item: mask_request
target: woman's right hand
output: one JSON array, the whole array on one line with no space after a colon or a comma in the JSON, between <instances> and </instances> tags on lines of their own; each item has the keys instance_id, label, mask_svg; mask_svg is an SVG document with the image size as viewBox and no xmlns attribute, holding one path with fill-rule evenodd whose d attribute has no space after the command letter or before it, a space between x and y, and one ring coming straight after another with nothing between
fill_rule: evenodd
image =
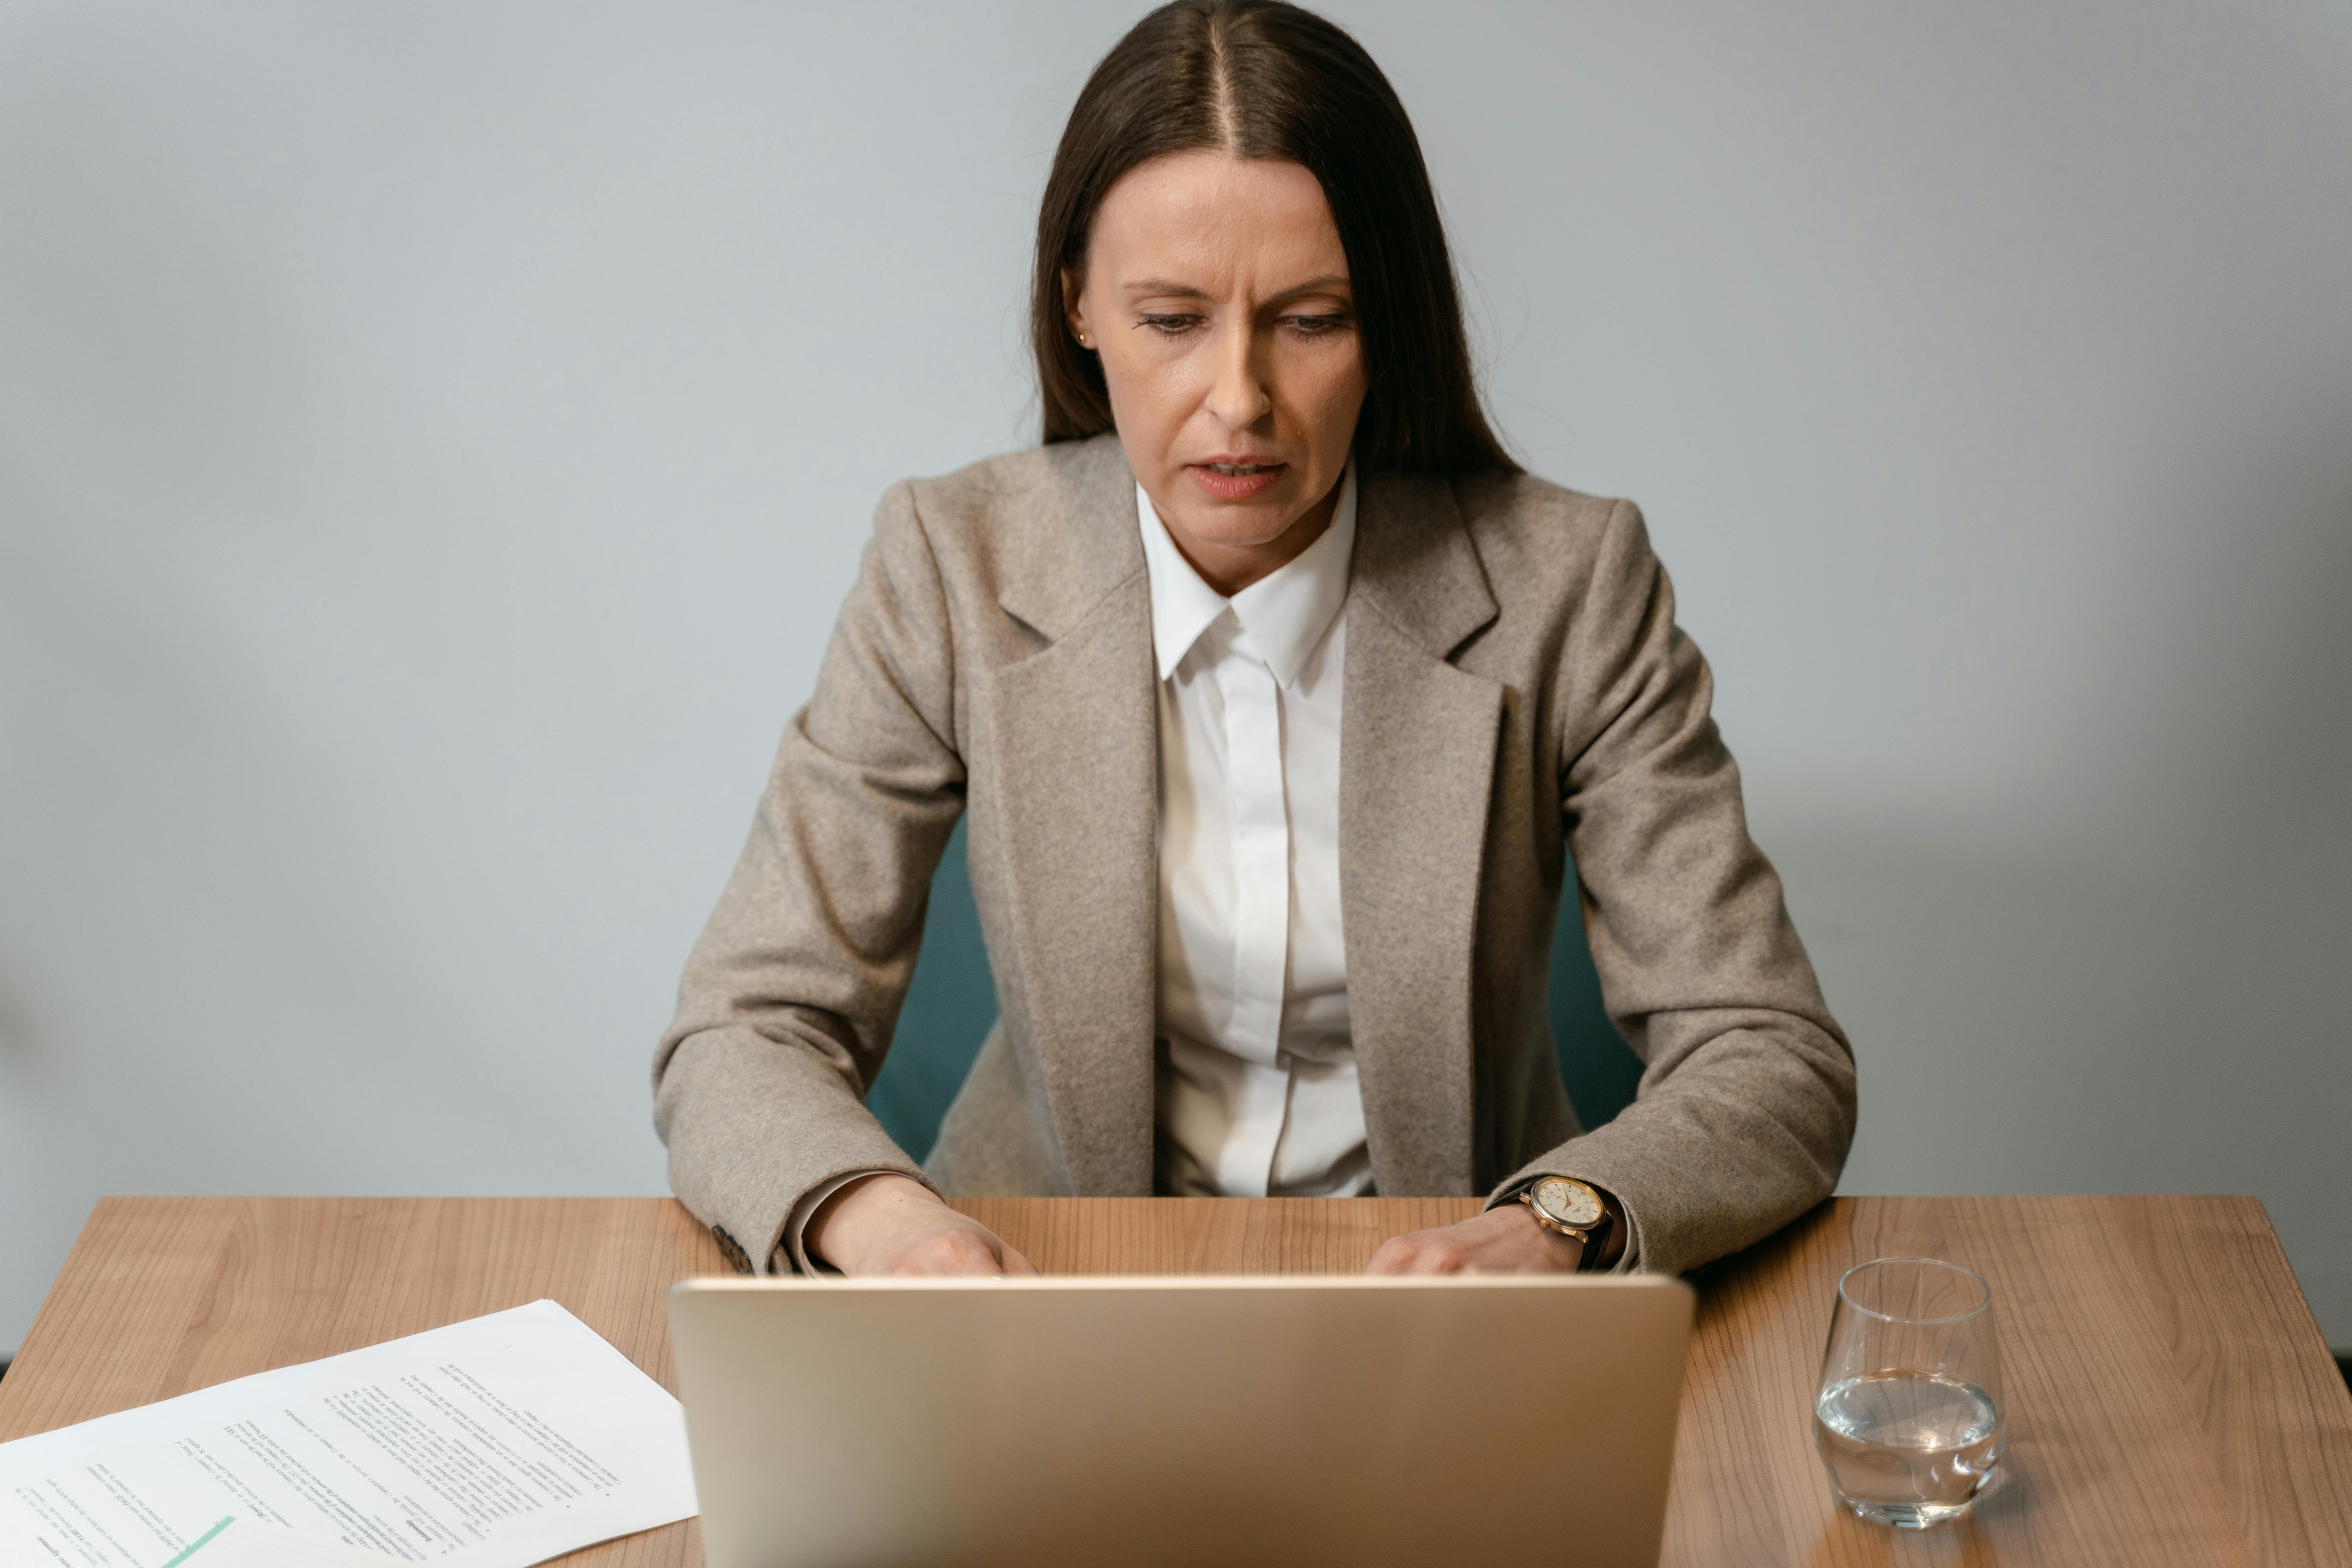
<instances>
[{"instance_id":1,"label":"woman's right hand","mask_svg":"<svg viewBox=\"0 0 2352 1568\"><path fill-rule=\"evenodd\" d=\"M811 1219L802 1239L808 1255L850 1276L1004 1276L1037 1274L1030 1261L980 1223L950 1208L920 1183L895 1174L878 1173L855 1181L830 1196Z\"/></svg>"}]
</instances>

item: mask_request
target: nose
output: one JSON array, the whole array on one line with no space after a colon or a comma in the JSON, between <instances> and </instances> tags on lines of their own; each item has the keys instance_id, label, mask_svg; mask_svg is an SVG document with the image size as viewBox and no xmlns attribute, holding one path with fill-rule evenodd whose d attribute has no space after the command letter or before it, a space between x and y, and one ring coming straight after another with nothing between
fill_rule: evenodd
<instances>
[{"instance_id":1,"label":"nose","mask_svg":"<svg viewBox=\"0 0 2352 1568\"><path fill-rule=\"evenodd\" d=\"M1207 409L1231 430L1244 430L1255 425L1272 410L1273 403L1260 368L1258 336L1250 322L1235 321L1221 333L1213 351L1215 356Z\"/></svg>"}]
</instances>

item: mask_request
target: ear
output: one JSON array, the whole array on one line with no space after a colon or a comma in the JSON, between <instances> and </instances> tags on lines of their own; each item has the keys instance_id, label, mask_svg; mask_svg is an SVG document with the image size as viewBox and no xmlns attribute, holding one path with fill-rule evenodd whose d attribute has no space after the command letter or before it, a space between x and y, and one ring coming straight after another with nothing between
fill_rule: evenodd
<instances>
[{"instance_id":1,"label":"ear","mask_svg":"<svg viewBox=\"0 0 2352 1568\"><path fill-rule=\"evenodd\" d=\"M1083 279L1067 268L1059 271L1065 311L1066 325L1074 338L1091 347L1096 335L1087 321L1083 302Z\"/></svg>"}]
</instances>

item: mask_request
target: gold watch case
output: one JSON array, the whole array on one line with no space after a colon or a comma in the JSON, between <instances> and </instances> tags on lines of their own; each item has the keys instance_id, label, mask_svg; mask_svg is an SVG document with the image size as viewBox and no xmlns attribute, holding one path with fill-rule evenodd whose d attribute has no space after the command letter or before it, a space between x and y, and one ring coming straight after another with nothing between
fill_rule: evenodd
<instances>
[{"instance_id":1,"label":"gold watch case","mask_svg":"<svg viewBox=\"0 0 2352 1568\"><path fill-rule=\"evenodd\" d=\"M1545 1177L1521 1194L1521 1198L1540 1223L1550 1228L1586 1240L1606 1217L1606 1208L1598 1193L1587 1184L1566 1177Z\"/></svg>"}]
</instances>

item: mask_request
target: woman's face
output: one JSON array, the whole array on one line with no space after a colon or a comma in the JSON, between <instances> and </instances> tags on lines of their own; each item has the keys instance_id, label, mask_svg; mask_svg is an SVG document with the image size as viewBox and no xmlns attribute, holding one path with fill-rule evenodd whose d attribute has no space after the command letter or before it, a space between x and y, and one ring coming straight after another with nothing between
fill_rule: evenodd
<instances>
[{"instance_id":1,"label":"woman's face","mask_svg":"<svg viewBox=\"0 0 2352 1568\"><path fill-rule=\"evenodd\" d=\"M1318 181L1298 163L1198 152L1153 160L1127 174L1106 195L1094 220L1084 279L1064 276L1070 330L1099 354L1118 436L1133 470L1180 549L1211 585L1229 595L1296 557L1328 526L1367 384L1344 250Z\"/></svg>"}]
</instances>

